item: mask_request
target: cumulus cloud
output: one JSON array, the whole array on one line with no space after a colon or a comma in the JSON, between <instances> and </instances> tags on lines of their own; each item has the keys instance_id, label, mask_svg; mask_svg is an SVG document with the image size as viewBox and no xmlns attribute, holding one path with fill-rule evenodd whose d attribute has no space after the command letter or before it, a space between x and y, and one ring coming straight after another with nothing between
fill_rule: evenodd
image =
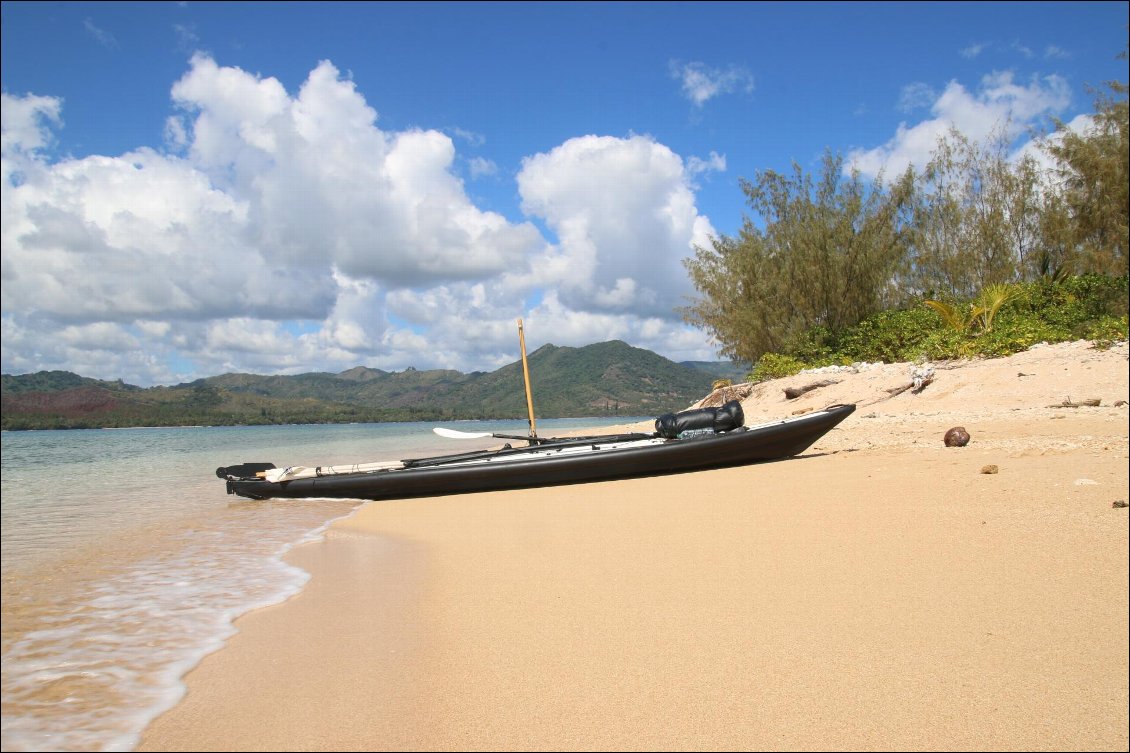
<instances>
[{"instance_id":1,"label":"cumulus cloud","mask_svg":"<svg viewBox=\"0 0 1130 753\"><path fill-rule=\"evenodd\" d=\"M120 378L132 384L174 383L180 380L165 360L169 351L162 346L163 339L150 339L147 334L133 327L103 323L59 326L55 323L39 321L35 316L16 313L5 313L0 319L0 356L3 360L5 373L23 373L44 370L67 370L84 375L110 379Z\"/></svg>"},{"instance_id":2,"label":"cumulus cloud","mask_svg":"<svg viewBox=\"0 0 1130 753\"><path fill-rule=\"evenodd\" d=\"M398 286L418 284L437 278L470 279L491 275L520 262L522 256L541 242L537 230L528 224L511 224L500 215L475 208L452 170L456 149L448 136L438 131L385 132L376 127L377 113L329 61L318 65L292 100L276 79L254 77L238 69L221 68L210 59L197 56L190 72L173 87L173 98L191 118L191 160L215 182L253 203L255 218L251 233L268 261L289 266L333 264L352 277L374 277Z\"/></svg>"},{"instance_id":3,"label":"cumulus cloud","mask_svg":"<svg viewBox=\"0 0 1130 753\"><path fill-rule=\"evenodd\" d=\"M532 268L538 284L556 288L564 304L577 309L605 312L630 310L643 315L668 318L692 291L681 260L693 254L695 245L707 245L713 230L708 220L697 213L686 166L669 148L643 135L626 138L587 136L569 140L553 150L526 158L517 179L524 211L543 219L559 240Z\"/></svg>"},{"instance_id":4,"label":"cumulus cloud","mask_svg":"<svg viewBox=\"0 0 1130 753\"><path fill-rule=\"evenodd\" d=\"M1046 149L1042 148L1045 144L1056 145L1062 141L1065 131L1057 130L1046 136L1044 140L1030 140L1021 145L1014 155L1016 159L1025 158L1033 160L1035 164L1045 175L1054 180L1058 180L1057 171L1060 166ZM1066 131L1086 136L1092 132L1096 125L1094 116L1087 114L1080 114L1064 124Z\"/></svg>"},{"instance_id":5,"label":"cumulus cloud","mask_svg":"<svg viewBox=\"0 0 1130 753\"><path fill-rule=\"evenodd\" d=\"M25 97L16 97L5 92L0 94L0 118L3 124L0 146L6 161L44 149L52 142L51 126L62 126L61 114L62 100L53 97L29 95Z\"/></svg>"},{"instance_id":6,"label":"cumulus cloud","mask_svg":"<svg viewBox=\"0 0 1130 753\"><path fill-rule=\"evenodd\" d=\"M1065 80L1057 75L1031 79L1027 84L1017 83L1012 72L996 72L982 78L978 91L972 92L956 81L951 81L931 105L931 118L914 124L900 123L894 137L879 147L850 151L845 161L847 169L855 168L865 175L874 176L884 171L888 176L901 173L911 164L921 169L928 163L939 138L955 128L974 141L986 139L994 130L1004 127L1019 129L1035 124L1042 118L1062 112L1070 104L1070 90Z\"/></svg>"},{"instance_id":7,"label":"cumulus cloud","mask_svg":"<svg viewBox=\"0 0 1130 753\"><path fill-rule=\"evenodd\" d=\"M99 157L63 161L50 166L37 161L26 167L24 183L8 188L3 204L4 230L4 310L34 311L64 322L127 321L170 317L190 319L235 315L250 309L272 316L308 316L320 314L332 301L333 289L326 275L300 279L265 264L249 231L249 206L209 185L205 177L183 161L142 150L115 158Z\"/></svg>"},{"instance_id":8,"label":"cumulus cloud","mask_svg":"<svg viewBox=\"0 0 1130 753\"><path fill-rule=\"evenodd\" d=\"M691 180L698 173L725 168L724 156L684 160L651 138L582 137L524 160L517 186L530 220L513 221L475 206L456 173L457 153L451 138L439 130L382 131L377 111L329 61L321 62L293 94L274 78L255 75L197 53L170 92L175 111L165 123L165 152L143 146L123 154L51 159L52 128L63 127L63 102L51 97L3 95L2 276L3 369L18 372L53 367L144 384L176 382L225 371L288 372L347 369L360 363L380 368L494 368L515 359L515 317L545 326L527 342L582 345L618 336L669 354L684 347L687 357L710 357L699 332L688 329L673 311L691 291L680 262L714 233L708 220L697 212ZM493 174L498 168L486 159L464 160L473 175ZM544 223L557 237L544 239L533 220Z\"/></svg>"},{"instance_id":9,"label":"cumulus cloud","mask_svg":"<svg viewBox=\"0 0 1130 753\"><path fill-rule=\"evenodd\" d=\"M6 373L58 368L140 384L171 383L228 371L271 373L343 370L352 367L494 369L517 358L515 318L524 317L529 349L548 342L576 347L617 337L683 360L714 357L701 331L686 326L676 312L694 293L682 262L717 234L696 205L696 179L728 168L723 154L682 157L651 136L580 135L525 157L514 179L524 217L512 219L478 207L458 175L504 177L490 159L459 154L452 137L437 129L384 130L377 109L328 61L319 62L296 91L198 53L172 88L163 151L142 146L122 154L56 158L53 133L64 126L64 102L51 96L2 94L0 356ZM1067 106L1067 86L1055 76L1021 83L1008 73L988 75L974 92L953 81L939 94L919 84L905 90L903 104L929 107L930 118L902 125L888 143L849 154L849 161L868 174L925 164L939 136L953 126L978 139L1007 119L1021 127ZM723 93L753 89L752 75L691 64L675 68L689 98L700 105ZM449 128L461 144L482 144L481 136Z\"/></svg>"}]
</instances>

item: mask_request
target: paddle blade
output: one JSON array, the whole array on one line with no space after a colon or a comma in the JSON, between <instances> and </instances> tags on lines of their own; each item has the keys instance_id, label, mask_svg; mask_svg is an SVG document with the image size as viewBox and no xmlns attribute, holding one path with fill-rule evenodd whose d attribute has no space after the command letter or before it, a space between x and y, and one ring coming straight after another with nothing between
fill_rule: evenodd
<instances>
[{"instance_id":1,"label":"paddle blade","mask_svg":"<svg viewBox=\"0 0 1130 753\"><path fill-rule=\"evenodd\" d=\"M488 438L494 436L491 432L476 433L464 432L440 427L436 427L432 429L436 434L447 438L460 439L473 439Z\"/></svg>"}]
</instances>

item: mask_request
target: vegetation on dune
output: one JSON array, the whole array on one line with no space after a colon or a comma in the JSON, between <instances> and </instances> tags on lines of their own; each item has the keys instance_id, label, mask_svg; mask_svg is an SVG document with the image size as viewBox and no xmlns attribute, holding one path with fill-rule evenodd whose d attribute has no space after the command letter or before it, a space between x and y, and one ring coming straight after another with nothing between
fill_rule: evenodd
<instances>
[{"instance_id":1,"label":"vegetation on dune","mask_svg":"<svg viewBox=\"0 0 1130 753\"><path fill-rule=\"evenodd\" d=\"M755 364L749 378L757 380L787 375L809 367L860 361L893 361L1008 355L1037 343L1077 339L1114 340L1127 338L1128 136L1127 85L1111 81L1108 94L1097 94L1090 127L1078 133L1055 121L1053 131L1037 141L1051 171L1032 152L1014 156L1005 129L977 144L954 130L939 139L931 160L919 174L912 168L889 184L882 177L866 183L857 172L845 172L843 158L827 153L818 176L808 175L796 164L790 176L767 170L740 185L753 212L736 237L719 237L684 263L700 297L682 310L686 320L710 333L729 357Z\"/></svg>"},{"instance_id":2,"label":"vegetation on dune","mask_svg":"<svg viewBox=\"0 0 1130 753\"><path fill-rule=\"evenodd\" d=\"M752 382L792 375L808 368L864 362L915 362L925 360L945 360L981 356L992 357L1005 356L1028 349L1035 344L1085 340L1107 343L1127 338L1127 314L1128 278L1089 274L1052 282L1041 281L1015 284L996 289L992 302L1002 304L990 314L985 309L985 299L940 301L924 300L904 309L882 311L836 333L819 327L808 330L787 353L765 353L747 378ZM949 315L940 314L939 308L953 310Z\"/></svg>"}]
</instances>

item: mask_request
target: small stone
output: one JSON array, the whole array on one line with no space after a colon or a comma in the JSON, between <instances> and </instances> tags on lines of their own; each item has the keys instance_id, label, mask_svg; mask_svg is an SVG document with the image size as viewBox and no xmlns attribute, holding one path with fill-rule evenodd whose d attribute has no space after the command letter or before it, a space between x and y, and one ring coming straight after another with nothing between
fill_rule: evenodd
<instances>
[{"instance_id":1,"label":"small stone","mask_svg":"<svg viewBox=\"0 0 1130 753\"><path fill-rule=\"evenodd\" d=\"M1128 506L1127 501L1121 500L1117 500L1112 503L1112 508L1127 508Z\"/></svg>"},{"instance_id":2,"label":"small stone","mask_svg":"<svg viewBox=\"0 0 1130 753\"><path fill-rule=\"evenodd\" d=\"M970 442L970 436L964 427L953 427L947 431L944 437L944 442L947 447L964 447Z\"/></svg>"},{"instance_id":3,"label":"small stone","mask_svg":"<svg viewBox=\"0 0 1130 753\"><path fill-rule=\"evenodd\" d=\"M998 474L999 470L998 466L994 464L982 466L980 473L985 474Z\"/></svg>"}]
</instances>

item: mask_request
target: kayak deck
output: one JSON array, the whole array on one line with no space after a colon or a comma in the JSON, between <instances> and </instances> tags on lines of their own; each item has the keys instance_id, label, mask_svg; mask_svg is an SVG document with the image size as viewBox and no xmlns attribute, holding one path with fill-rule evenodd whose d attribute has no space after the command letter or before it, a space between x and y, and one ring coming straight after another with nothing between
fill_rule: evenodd
<instances>
[{"instance_id":1,"label":"kayak deck","mask_svg":"<svg viewBox=\"0 0 1130 753\"><path fill-rule=\"evenodd\" d=\"M641 433L539 440L531 447L511 447L374 464L342 466L276 468L271 463L247 463L217 469L217 476L225 480L228 493L254 499L283 498L354 498L370 500L440 495L575 483L719 468L783 459L800 453L854 412L855 405L836 405L822 410L751 427L743 426L726 432L673 439Z\"/></svg>"}]
</instances>

